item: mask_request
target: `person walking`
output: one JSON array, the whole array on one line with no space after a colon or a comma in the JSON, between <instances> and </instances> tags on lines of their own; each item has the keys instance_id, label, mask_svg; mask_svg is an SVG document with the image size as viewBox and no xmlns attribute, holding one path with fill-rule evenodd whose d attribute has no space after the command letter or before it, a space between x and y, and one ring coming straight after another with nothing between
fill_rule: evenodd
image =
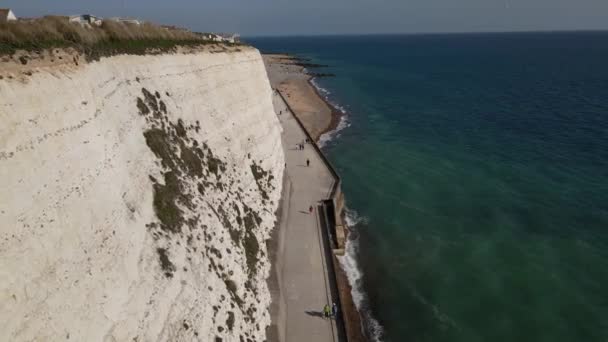
<instances>
[{"instance_id":1,"label":"person walking","mask_svg":"<svg viewBox=\"0 0 608 342\"><path fill-rule=\"evenodd\" d=\"M323 309L323 313L325 318L330 318L331 311L329 310L331 310L329 305L327 304L326 304Z\"/></svg>"},{"instance_id":2,"label":"person walking","mask_svg":"<svg viewBox=\"0 0 608 342\"><path fill-rule=\"evenodd\" d=\"M309 208L309 213L311 213L311 215L313 211L313 207L312 204Z\"/></svg>"},{"instance_id":3,"label":"person walking","mask_svg":"<svg viewBox=\"0 0 608 342\"><path fill-rule=\"evenodd\" d=\"M332 317L335 319L337 319L338 309L337 305L334 301L332 304Z\"/></svg>"},{"instance_id":4,"label":"person walking","mask_svg":"<svg viewBox=\"0 0 608 342\"><path fill-rule=\"evenodd\" d=\"M308 158L306 161L307 166L308 168L310 164L310 160Z\"/></svg>"}]
</instances>

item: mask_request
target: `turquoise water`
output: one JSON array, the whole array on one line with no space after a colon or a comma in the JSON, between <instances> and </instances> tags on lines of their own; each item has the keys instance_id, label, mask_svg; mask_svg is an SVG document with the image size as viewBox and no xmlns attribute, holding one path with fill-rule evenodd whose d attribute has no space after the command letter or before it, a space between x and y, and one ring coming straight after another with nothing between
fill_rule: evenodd
<instances>
[{"instance_id":1,"label":"turquoise water","mask_svg":"<svg viewBox=\"0 0 608 342\"><path fill-rule=\"evenodd\" d=\"M608 341L608 33L588 33L441 35L253 39L254 44L265 51L286 51L312 58L314 62L326 64L337 77L317 80L319 85L330 92L328 98L346 109L348 124L323 147L341 174L348 207L364 219L357 224L357 240L349 242L355 247L363 278L359 280L367 298L361 305L382 325L382 341Z\"/></svg>"}]
</instances>

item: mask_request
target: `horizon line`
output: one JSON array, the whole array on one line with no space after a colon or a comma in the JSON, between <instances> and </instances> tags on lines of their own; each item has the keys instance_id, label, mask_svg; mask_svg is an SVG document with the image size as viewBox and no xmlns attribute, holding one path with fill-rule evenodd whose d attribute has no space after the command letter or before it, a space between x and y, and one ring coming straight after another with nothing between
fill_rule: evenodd
<instances>
[{"instance_id":1,"label":"horizon line","mask_svg":"<svg viewBox=\"0 0 608 342\"><path fill-rule=\"evenodd\" d=\"M300 33L296 34L278 35L270 34L248 35L241 35L241 38L287 38L310 37L346 37L350 36L354 37L359 36L391 36L424 35L469 35L500 34L510 34L517 33L521 34L540 33L604 33L604 32L608 33L608 28L603 29L566 29L544 30L523 30L501 31L468 31L446 32L404 32L398 33L394 32L380 33L326 33L304 34Z\"/></svg>"}]
</instances>

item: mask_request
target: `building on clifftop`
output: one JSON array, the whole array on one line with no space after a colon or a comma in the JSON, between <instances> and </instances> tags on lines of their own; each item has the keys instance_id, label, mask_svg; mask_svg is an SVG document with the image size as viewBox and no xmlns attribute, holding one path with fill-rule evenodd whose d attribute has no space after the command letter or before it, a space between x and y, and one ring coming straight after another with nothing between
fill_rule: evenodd
<instances>
[{"instance_id":1,"label":"building on clifftop","mask_svg":"<svg viewBox=\"0 0 608 342\"><path fill-rule=\"evenodd\" d=\"M240 36L238 33L235 33L231 34L220 34L220 35L224 42L225 41L231 43L236 43L240 41Z\"/></svg>"},{"instance_id":2,"label":"building on clifftop","mask_svg":"<svg viewBox=\"0 0 608 342\"><path fill-rule=\"evenodd\" d=\"M11 9L0 9L0 22L16 21L18 19L17 18Z\"/></svg>"},{"instance_id":3,"label":"building on clifftop","mask_svg":"<svg viewBox=\"0 0 608 342\"><path fill-rule=\"evenodd\" d=\"M210 34L210 36L211 40L219 42L238 43L240 40L240 35L236 33L232 34L222 33L218 33L220 34Z\"/></svg>"},{"instance_id":4,"label":"building on clifftop","mask_svg":"<svg viewBox=\"0 0 608 342\"><path fill-rule=\"evenodd\" d=\"M78 23L82 25L86 25L87 24L91 25L100 26L102 25L102 19L98 17L92 15L86 14L82 14L84 15L78 15L70 16L69 21L69 22L74 23Z\"/></svg>"}]
</instances>

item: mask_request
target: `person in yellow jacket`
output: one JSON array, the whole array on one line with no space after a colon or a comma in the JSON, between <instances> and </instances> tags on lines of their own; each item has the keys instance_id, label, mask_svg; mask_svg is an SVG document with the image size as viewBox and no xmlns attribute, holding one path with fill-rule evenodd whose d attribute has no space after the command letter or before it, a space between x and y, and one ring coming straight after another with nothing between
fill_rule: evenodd
<instances>
[{"instance_id":1,"label":"person in yellow jacket","mask_svg":"<svg viewBox=\"0 0 608 342\"><path fill-rule=\"evenodd\" d=\"M325 318L330 318L331 314L331 309L329 305L327 304L326 304L323 309L323 313Z\"/></svg>"}]
</instances>

